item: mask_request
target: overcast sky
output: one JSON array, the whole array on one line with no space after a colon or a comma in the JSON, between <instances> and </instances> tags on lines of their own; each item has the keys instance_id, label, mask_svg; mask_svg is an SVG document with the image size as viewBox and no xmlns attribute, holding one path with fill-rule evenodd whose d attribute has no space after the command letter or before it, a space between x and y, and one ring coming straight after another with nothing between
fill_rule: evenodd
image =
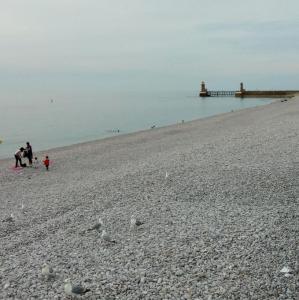
<instances>
[{"instance_id":1,"label":"overcast sky","mask_svg":"<svg viewBox=\"0 0 299 300\"><path fill-rule=\"evenodd\" d=\"M73 83L78 87L133 90L138 89L160 89L197 90L201 80L206 80L210 88L237 88L240 81L244 81L246 88L299 88L299 0L252 0L248 1L232 0L101 0L0 0L0 88L9 90L18 85L30 89L34 85L40 85L49 88L69 88Z\"/></svg>"}]
</instances>

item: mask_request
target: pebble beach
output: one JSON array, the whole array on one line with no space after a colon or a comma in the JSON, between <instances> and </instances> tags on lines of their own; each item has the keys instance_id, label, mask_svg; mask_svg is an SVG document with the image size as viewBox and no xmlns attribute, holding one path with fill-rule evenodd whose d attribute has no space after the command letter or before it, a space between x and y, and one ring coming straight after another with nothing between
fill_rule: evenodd
<instances>
[{"instance_id":1,"label":"pebble beach","mask_svg":"<svg viewBox=\"0 0 299 300\"><path fill-rule=\"evenodd\" d=\"M53 149L36 154L40 159L48 154L52 163L48 172L43 166L13 170L14 158L0 161L0 299L68 299L63 287L65 279L89 289L80 299L252 299L298 299L299 260L298 252L299 210L299 96L284 101L278 100L270 104L223 114L207 118L66 147ZM45 263L53 268L53 275L46 279L41 270ZM132 215L144 224L132 228L130 222ZM115 243L101 238L102 229L106 231ZM90 230L97 222L100 217L103 223L99 230Z\"/></svg>"}]
</instances>

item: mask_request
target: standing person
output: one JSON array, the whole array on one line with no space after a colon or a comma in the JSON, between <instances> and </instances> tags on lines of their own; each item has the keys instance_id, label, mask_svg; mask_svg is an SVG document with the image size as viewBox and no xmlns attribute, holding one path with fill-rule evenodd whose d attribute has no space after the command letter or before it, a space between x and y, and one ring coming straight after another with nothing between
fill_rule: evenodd
<instances>
[{"instance_id":1,"label":"standing person","mask_svg":"<svg viewBox=\"0 0 299 300\"><path fill-rule=\"evenodd\" d=\"M27 157L29 162L29 165L32 166L32 162L33 154L32 147L28 141L26 144L27 145L25 150L26 150Z\"/></svg>"},{"instance_id":2,"label":"standing person","mask_svg":"<svg viewBox=\"0 0 299 300\"><path fill-rule=\"evenodd\" d=\"M15 168L19 167L18 166L18 164L19 162L21 167L22 165L22 159L21 161L22 155L25 149L22 147L16 151L14 157L15 155L15 160L16 160L15 164Z\"/></svg>"},{"instance_id":3,"label":"standing person","mask_svg":"<svg viewBox=\"0 0 299 300\"><path fill-rule=\"evenodd\" d=\"M46 156L44 161L43 162L46 167L47 171L49 170L49 162L50 164L49 158L50 157Z\"/></svg>"}]
</instances>

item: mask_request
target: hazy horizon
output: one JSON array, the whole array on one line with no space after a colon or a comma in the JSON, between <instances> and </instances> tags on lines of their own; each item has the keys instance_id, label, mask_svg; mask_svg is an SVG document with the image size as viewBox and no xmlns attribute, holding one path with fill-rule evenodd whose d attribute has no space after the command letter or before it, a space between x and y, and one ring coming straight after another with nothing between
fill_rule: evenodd
<instances>
[{"instance_id":1,"label":"hazy horizon","mask_svg":"<svg viewBox=\"0 0 299 300\"><path fill-rule=\"evenodd\" d=\"M1 99L12 98L18 95L45 94L47 98L65 91L70 93L103 91L181 90L191 91L199 89L200 80L205 80L209 88L230 89L237 89L241 80L247 89L298 89L299 75L299 1L288 0L284 2L273 0L242 2L236 0L207 2L198 0L180 1L173 0L155 1L132 0L128 1L112 0L90 1L50 0L39 1L35 0L18 1L14 0L3 0L0 5L0 77Z\"/></svg>"}]
</instances>

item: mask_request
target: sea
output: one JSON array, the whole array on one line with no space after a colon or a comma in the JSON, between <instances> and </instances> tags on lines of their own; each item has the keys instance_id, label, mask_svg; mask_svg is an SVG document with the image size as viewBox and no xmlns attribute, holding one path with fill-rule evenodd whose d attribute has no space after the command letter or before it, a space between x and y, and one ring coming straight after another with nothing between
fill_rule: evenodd
<instances>
[{"instance_id":1,"label":"sea","mask_svg":"<svg viewBox=\"0 0 299 300\"><path fill-rule=\"evenodd\" d=\"M101 92L92 94L68 95L45 96L41 95L33 97L19 95L15 97L0 97L0 158L13 158L15 151L29 141L33 147L33 151L37 151L89 141L117 135L130 133L155 127L160 127L185 121L189 121L228 112L271 103L274 99L242 99L231 97L214 97L202 98L198 97L198 91L181 91L137 92L131 91L129 92Z\"/></svg>"}]
</instances>

